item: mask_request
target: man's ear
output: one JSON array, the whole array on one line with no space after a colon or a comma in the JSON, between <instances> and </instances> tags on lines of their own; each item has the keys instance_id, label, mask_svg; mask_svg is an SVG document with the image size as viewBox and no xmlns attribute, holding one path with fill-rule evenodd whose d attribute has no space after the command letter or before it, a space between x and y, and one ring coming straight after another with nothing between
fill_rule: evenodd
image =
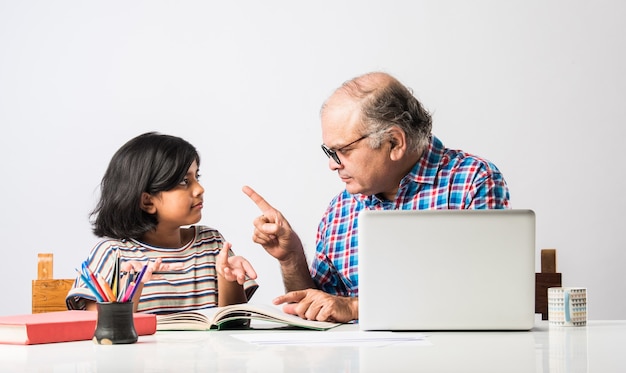
<instances>
[{"instance_id":1,"label":"man's ear","mask_svg":"<svg viewBox=\"0 0 626 373\"><path fill-rule=\"evenodd\" d=\"M143 192L141 196L141 199L140 206L142 210L149 214L153 214L156 213L156 207L153 202L153 196L148 193L144 192Z\"/></svg>"},{"instance_id":2,"label":"man's ear","mask_svg":"<svg viewBox=\"0 0 626 373\"><path fill-rule=\"evenodd\" d=\"M390 143L390 156L391 160L396 161L402 158L405 154L407 150L406 135L404 131L398 127L394 126L389 129L388 134L389 137L388 140Z\"/></svg>"}]
</instances>

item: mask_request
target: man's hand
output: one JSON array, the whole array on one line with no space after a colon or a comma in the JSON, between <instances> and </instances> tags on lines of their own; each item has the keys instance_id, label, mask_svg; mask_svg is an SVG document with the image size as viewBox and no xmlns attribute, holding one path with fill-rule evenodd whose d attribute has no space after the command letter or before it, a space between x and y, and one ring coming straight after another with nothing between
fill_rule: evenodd
<instances>
[{"instance_id":1,"label":"man's hand","mask_svg":"<svg viewBox=\"0 0 626 373\"><path fill-rule=\"evenodd\" d=\"M284 284L287 291L311 288L315 286L314 285L309 272L306 258L302 244L299 238L282 214L268 203L265 199L248 186L243 186L242 191L261 209L262 215L254 219L254 226L253 241L263 246L265 250L279 261L281 268Z\"/></svg>"},{"instance_id":2,"label":"man's hand","mask_svg":"<svg viewBox=\"0 0 626 373\"><path fill-rule=\"evenodd\" d=\"M304 319L322 321L341 322L345 323L353 320L358 319L358 298L354 297L343 297L328 294L320 290L314 289L304 289L290 292L274 299L273 303L277 305L286 303L283 307L284 312L296 315Z\"/></svg>"},{"instance_id":3,"label":"man's hand","mask_svg":"<svg viewBox=\"0 0 626 373\"><path fill-rule=\"evenodd\" d=\"M253 223L255 228L253 235L253 241L263 246L268 253L280 261L286 261L290 260L295 252L302 249L302 243L280 211L271 206L265 199L250 187L244 186L242 190L257 206L261 210L262 215L256 218Z\"/></svg>"}]
</instances>

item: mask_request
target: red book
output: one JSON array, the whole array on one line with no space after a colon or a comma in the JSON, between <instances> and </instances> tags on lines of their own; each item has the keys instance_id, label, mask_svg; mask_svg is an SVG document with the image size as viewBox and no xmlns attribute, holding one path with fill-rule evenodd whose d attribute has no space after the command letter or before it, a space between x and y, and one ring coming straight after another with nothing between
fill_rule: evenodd
<instances>
[{"instance_id":1,"label":"red book","mask_svg":"<svg viewBox=\"0 0 626 373\"><path fill-rule=\"evenodd\" d=\"M97 318L97 311L68 310L64 311L6 316L0 316L0 344L19 344L24 345L89 340L93 339ZM155 314L134 313L134 324L138 336L155 334L156 330L156 318Z\"/></svg>"}]
</instances>

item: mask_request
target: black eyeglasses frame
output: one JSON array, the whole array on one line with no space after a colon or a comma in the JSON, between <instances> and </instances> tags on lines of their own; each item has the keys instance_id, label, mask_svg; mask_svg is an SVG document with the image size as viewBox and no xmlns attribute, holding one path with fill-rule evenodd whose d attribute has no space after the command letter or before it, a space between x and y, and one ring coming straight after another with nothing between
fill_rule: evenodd
<instances>
[{"instance_id":1,"label":"black eyeglasses frame","mask_svg":"<svg viewBox=\"0 0 626 373\"><path fill-rule=\"evenodd\" d=\"M372 135L371 133L363 136L353 141L346 145L340 147L336 149L332 149L328 147L324 144L321 145L321 147L327 157L332 159L339 165L341 165L341 161L338 156L337 152L341 152L344 149Z\"/></svg>"}]
</instances>

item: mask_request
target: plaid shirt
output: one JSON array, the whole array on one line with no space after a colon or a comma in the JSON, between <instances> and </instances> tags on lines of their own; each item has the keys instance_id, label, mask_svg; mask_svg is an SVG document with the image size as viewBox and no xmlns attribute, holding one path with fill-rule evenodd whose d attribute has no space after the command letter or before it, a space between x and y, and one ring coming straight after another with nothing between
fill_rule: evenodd
<instances>
[{"instance_id":1,"label":"plaid shirt","mask_svg":"<svg viewBox=\"0 0 626 373\"><path fill-rule=\"evenodd\" d=\"M345 190L333 198L318 227L316 242L316 251L310 270L314 283L322 290L331 294L358 297L358 213L364 209L374 210L457 209L502 209L509 208L509 192L505 180L495 165L485 159L457 150L445 148L440 140L433 136L427 151L408 174L401 180L395 200L391 201L382 200L375 196L367 196L359 194L350 194Z\"/></svg>"}]
</instances>

